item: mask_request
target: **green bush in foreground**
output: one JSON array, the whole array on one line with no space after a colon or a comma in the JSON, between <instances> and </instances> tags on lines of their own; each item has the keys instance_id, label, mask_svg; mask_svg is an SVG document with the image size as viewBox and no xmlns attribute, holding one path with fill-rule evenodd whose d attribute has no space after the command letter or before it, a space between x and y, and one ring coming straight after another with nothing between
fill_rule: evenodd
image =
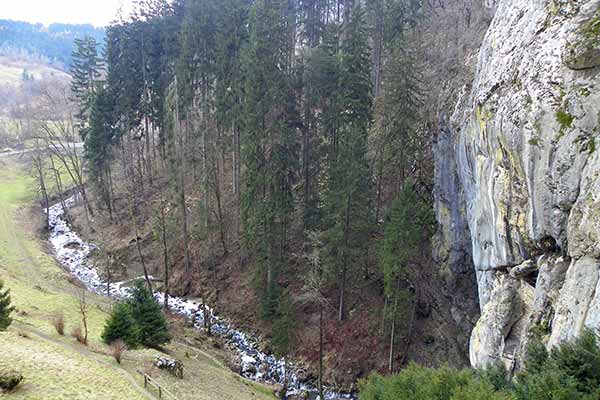
<instances>
[{"instance_id":1,"label":"green bush in foreground","mask_svg":"<svg viewBox=\"0 0 600 400\"><path fill-rule=\"evenodd\" d=\"M387 377L376 374L360 384L360 400L367 400L592 400L600 399L600 348L597 337L593 332L587 331L572 342L564 344L548 352L540 342L533 342L528 349L528 357L525 363L525 369L510 382L505 379L506 374L502 367L497 366L481 371L467 369L459 370L446 367L437 369L425 368L413 364L396 375Z\"/></svg>"},{"instance_id":2,"label":"green bush in foreground","mask_svg":"<svg viewBox=\"0 0 600 400\"><path fill-rule=\"evenodd\" d=\"M444 367L437 369L425 368L412 364L398 374L390 377L383 377L377 374L372 376L360 386L360 400L502 400L511 398L505 394L496 391L493 385L486 380L480 379L474 370L460 370Z\"/></svg>"},{"instance_id":3,"label":"green bush in foreground","mask_svg":"<svg viewBox=\"0 0 600 400\"><path fill-rule=\"evenodd\" d=\"M14 371L4 371L0 370L0 391L10 391L14 389L24 378L22 374L18 372Z\"/></svg>"},{"instance_id":4,"label":"green bush in foreground","mask_svg":"<svg viewBox=\"0 0 600 400\"><path fill-rule=\"evenodd\" d=\"M524 371L517 375L512 393L515 400L596 400L600 398L600 349L597 336L592 331L584 331L581 336L572 342L565 343L549 352L539 342L535 342L530 345Z\"/></svg>"},{"instance_id":5,"label":"green bush in foreground","mask_svg":"<svg viewBox=\"0 0 600 400\"><path fill-rule=\"evenodd\" d=\"M133 288L131 297L124 302L118 304L114 307L110 317L106 323L102 334L102 338L105 343L110 344L119 339L123 340L129 348L136 347L140 345L146 347L156 347L164 344L170 341L170 336L168 330L168 324L159 304L154 298L151 293L145 286L143 281L137 281Z\"/></svg>"}]
</instances>

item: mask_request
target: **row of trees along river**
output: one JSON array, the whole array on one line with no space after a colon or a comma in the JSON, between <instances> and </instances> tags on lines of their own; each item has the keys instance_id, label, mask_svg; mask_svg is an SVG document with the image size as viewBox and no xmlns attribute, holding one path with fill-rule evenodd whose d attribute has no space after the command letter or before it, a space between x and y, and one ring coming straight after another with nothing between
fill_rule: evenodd
<instances>
[{"instance_id":1,"label":"row of trees along river","mask_svg":"<svg viewBox=\"0 0 600 400\"><path fill-rule=\"evenodd\" d=\"M432 232L430 140L422 112L424 102L419 27L425 5L418 0L359 1L341 0L149 0L141 2L133 14L108 26L104 54L98 52L99 44L90 37L78 40L72 68L72 93L77 102L76 124L84 145L84 155L95 200L84 198L86 214L130 223L136 238L141 230L140 213L150 214L163 261L164 293L205 294L212 284L210 270L218 269L222 260L232 260L253 273L260 318L271 323L274 351L284 356L294 349L293 304L310 302L317 311L319 382L323 378L324 325L331 320L345 321L366 286L370 297L382 298L380 343L387 343L384 364L390 371L405 360L414 319L416 285L413 266L424 256ZM149 275L138 239L136 241L145 276ZM289 289L302 280L301 290Z\"/></svg>"}]
</instances>

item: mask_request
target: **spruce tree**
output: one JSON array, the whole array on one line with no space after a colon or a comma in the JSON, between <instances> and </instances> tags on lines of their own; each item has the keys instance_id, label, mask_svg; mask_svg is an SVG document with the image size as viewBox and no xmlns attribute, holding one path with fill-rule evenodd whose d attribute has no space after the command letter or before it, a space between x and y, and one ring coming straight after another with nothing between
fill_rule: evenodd
<instances>
[{"instance_id":1,"label":"spruce tree","mask_svg":"<svg viewBox=\"0 0 600 400\"><path fill-rule=\"evenodd\" d=\"M89 124L90 113L97 82L100 78L101 74L102 64L98 54L98 44L94 38L90 36L74 40L75 49L72 55L71 76L72 74L71 87L71 91L79 107L76 117L80 134L83 139L85 138Z\"/></svg>"},{"instance_id":2,"label":"spruce tree","mask_svg":"<svg viewBox=\"0 0 600 400\"><path fill-rule=\"evenodd\" d=\"M101 198L112 218L112 201L110 193L110 181L108 171L112 157L111 147L114 142L116 133L115 129L114 110L113 98L107 89L102 85L98 84L95 94L92 101L89 118L89 125L84 143L84 157L88 163L91 180L98 192Z\"/></svg>"},{"instance_id":3,"label":"spruce tree","mask_svg":"<svg viewBox=\"0 0 600 400\"><path fill-rule=\"evenodd\" d=\"M419 198L414 191L412 186L406 183L391 207L384 229L384 236L380 251L380 265L384 278L384 288L388 303L392 305L388 316L391 320L391 325L388 368L393 371L394 350L398 329L397 325L399 310L407 311L402 319L405 323L402 327L410 332L413 316L408 311L415 300L412 289L412 278L414 274L409 270L410 263L415 261L420 244L430 233L433 222L433 214L430 206Z\"/></svg>"},{"instance_id":4,"label":"spruce tree","mask_svg":"<svg viewBox=\"0 0 600 400\"><path fill-rule=\"evenodd\" d=\"M345 29L338 57L339 63L337 74L337 88L329 102L333 106L326 125L329 129L328 158L323 198L325 217L325 233L324 240L327 245L327 263L330 274L335 277L339 292L338 319L343 320L346 314L345 310L347 285L353 282L358 268L366 262L365 258L370 237L371 211L371 183L369 162L367 156L368 146L368 131L372 116L372 101L370 67L370 58L363 12L360 6L356 4L351 18Z\"/></svg>"},{"instance_id":5,"label":"spruce tree","mask_svg":"<svg viewBox=\"0 0 600 400\"><path fill-rule=\"evenodd\" d=\"M0 331L6 330L10 325L12 321L10 314L14 311L14 307L11 304L10 289L2 290L4 286L4 282L0 279Z\"/></svg>"},{"instance_id":6,"label":"spruce tree","mask_svg":"<svg viewBox=\"0 0 600 400\"><path fill-rule=\"evenodd\" d=\"M277 357L285 357L290 353L293 343L293 335L295 328L295 323L290 295L287 290L282 292L278 300L277 313L277 317L273 324L272 331L272 341L274 353Z\"/></svg>"},{"instance_id":7,"label":"spruce tree","mask_svg":"<svg viewBox=\"0 0 600 400\"><path fill-rule=\"evenodd\" d=\"M399 41L392 44L387 62L384 69L384 79L382 85L382 93L378 100L375 115L376 122L372 130L372 139L376 154L375 164L377 180L377 218L381 207L385 205L387 200L382 192L386 182L392 189L391 198L410 176L415 165L420 163L428 153L429 139L423 132L422 125L422 109L424 105L424 96L422 78L422 69L419 65L416 51Z\"/></svg>"},{"instance_id":8,"label":"spruce tree","mask_svg":"<svg viewBox=\"0 0 600 400\"><path fill-rule=\"evenodd\" d=\"M384 236L380 252L380 264L384 279L385 294L389 297L394 299L398 280L408 278L408 264L413 260L420 242L423 238L422 231L422 226L419 221L419 217L423 215L425 206L421 203L411 187L407 183L401 191L391 207L384 229Z\"/></svg>"},{"instance_id":9,"label":"spruce tree","mask_svg":"<svg viewBox=\"0 0 600 400\"><path fill-rule=\"evenodd\" d=\"M136 325L132 315L131 306L124 302L122 303L118 303L114 306L109 319L106 322L101 337L106 344L110 344L119 339L123 340L129 348L133 348L137 346L139 337Z\"/></svg>"},{"instance_id":10,"label":"spruce tree","mask_svg":"<svg viewBox=\"0 0 600 400\"><path fill-rule=\"evenodd\" d=\"M131 314L134 321L137 332L137 338L140 344L146 347L156 347L164 344L170 341L171 337L168 331L168 324L159 304L147 288L142 280L137 280L134 286L130 297L127 302L131 310Z\"/></svg>"},{"instance_id":11,"label":"spruce tree","mask_svg":"<svg viewBox=\"0 0 600 400\"><path fill-rule=\"evenodd\" d=\"M276 310L277 276L285 262L290 221L290 214L293 209L293 198L292 187L297 168L297 153L294 143L297 121L296 99L292 89L291 49L289 43L288 1L277 1L259 0L253 4L250 20L250 40L243 57L245 81L244 102L244 135L242 139L242 156L245 168L245 183L242 195L242 217L244 228L244 245L255 260L258 287L263 295L262 317L272 319Z\"/></svg>"}]
</instances>

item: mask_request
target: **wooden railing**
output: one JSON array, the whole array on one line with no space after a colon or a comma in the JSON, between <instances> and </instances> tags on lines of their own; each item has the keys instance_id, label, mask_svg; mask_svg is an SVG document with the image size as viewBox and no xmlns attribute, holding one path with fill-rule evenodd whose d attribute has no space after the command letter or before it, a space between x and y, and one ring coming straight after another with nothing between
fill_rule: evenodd
<instances>
[{"instance_id":1,"label":"wooden railing","mask_svg":"<svg viewBox=\"0 0 600 400\"><path fill-rule=\"evenodd\" d=\"M163 387L155 380L147 374L140 370L137 370L138 373L143 376L144 380L144 386L146 389L149 385L157 390L159 399L163 399L164 394L166 399L167 396L173 400L178 400L176 396Z\"/></svg>"}]
</instances>

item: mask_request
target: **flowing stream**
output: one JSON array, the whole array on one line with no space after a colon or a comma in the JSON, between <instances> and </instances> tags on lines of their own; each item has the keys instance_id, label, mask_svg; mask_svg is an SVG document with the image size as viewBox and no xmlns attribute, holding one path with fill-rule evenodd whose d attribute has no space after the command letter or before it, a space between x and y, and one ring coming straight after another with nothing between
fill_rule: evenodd
<instances>
[{"instance_id":1,"label":"flowing stream","mask_svg":"<svg viewBox=\"0 0 600 400\"><path fill-rule=\"evenodd\" d=\"M288 396L308 394L309 399L319 399L318 390L315 386L307 382L302 382L298 377L299 369L290 362L287 363L287 372L285 360L274 357L259 350L258 340L252 335L236 329L231 322L221 317L214 315L212 308L207 307L212 316L212 329L214 333L231 342L237 350L241 363L241 374L250 379L261 382L283 384L286 374L288 379ZM59 203L49 208L50 236L50 241L58 261L84 284L91 292L107 295L107 282L102 279L98 272L88 261L88 257L94 245L83 241L71 228L65 219L63 206ZM174 312L193 320L197 329L201 329L203 325L203 314L201 310L202 303L171 296L169 296L169 308ZM128 297L130 289L125 282L110 283L110 293L112 297L122 299ZM325 400L356 399L356 395L338 393L326 387L325 394ZM165 300L162 292L154 292L155 298L161 303ZM73 196L65 201L66 207L71 207L77 199Z\"/></svg>"}]
</instances>

